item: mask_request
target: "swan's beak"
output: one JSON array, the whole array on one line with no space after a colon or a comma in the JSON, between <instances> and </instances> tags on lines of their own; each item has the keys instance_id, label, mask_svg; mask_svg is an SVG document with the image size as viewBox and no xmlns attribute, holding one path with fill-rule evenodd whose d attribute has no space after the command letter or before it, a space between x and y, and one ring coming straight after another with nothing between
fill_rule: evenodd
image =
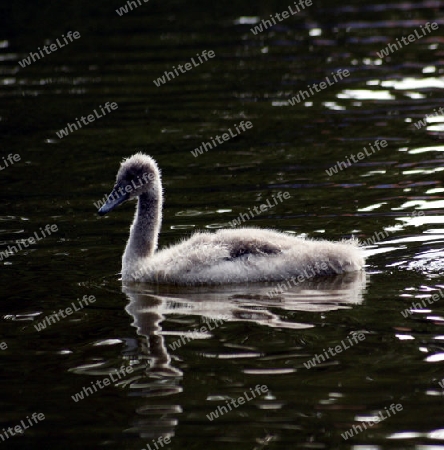
<instances>
[{"instance_id":1,"label":"swan's beak","mask_svg":"<svg viewBox=\"0 0 444 450\"><path fill-rule=\"evenodd\" d=\"M129 193L120 194L116 189L113 189L113 190L108 197L108 198L105 204L98 210L98 214L102 216L106 214L114 209L118 206L123 203L129 199Z\"/></svg>"}]
</instances>

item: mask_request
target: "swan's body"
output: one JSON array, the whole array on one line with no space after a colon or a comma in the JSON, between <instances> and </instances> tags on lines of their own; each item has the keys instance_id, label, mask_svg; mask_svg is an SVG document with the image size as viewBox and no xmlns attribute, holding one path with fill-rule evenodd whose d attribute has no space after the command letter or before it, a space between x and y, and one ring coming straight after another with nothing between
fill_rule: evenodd
<instances>
[{"instance_id":1,"label":"swan's body","mask_svg":"<svg viewBox=\"0 0 444 450\"><path fill-rule=\"evenodd\" d=\"M252 228L230 229L223 229L213 233L196 233L191 238L169 248L156 252L158 236L160 230L162 209L162 189L159 170L156 163L151 157L138 153L123 162L117 175L116 184L107 201L99 210L99 214L104 215L126 200L137 197L138 203L136 214L130 230L130 236L122 260L122 280L129 281L189 285L292 280L296 283L316 276L338 274L362 269L364 262L363 253L355 241L339 243L309 240L270 230Z\"/></svg>"}]
</instances>

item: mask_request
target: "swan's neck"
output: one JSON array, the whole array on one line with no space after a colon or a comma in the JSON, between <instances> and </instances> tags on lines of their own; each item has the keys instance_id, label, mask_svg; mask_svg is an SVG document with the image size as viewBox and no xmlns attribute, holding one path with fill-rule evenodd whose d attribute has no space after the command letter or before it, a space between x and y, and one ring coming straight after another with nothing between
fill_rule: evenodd
<instances>
[{"instance_id":1,"label":"swan's neck","mask_svg":"<svg viewBox=\"0 0 444 450\"><path fill-rule=\"evenodd\" d=\"M131 271L145 259L151 257L157 249L158 237L161 225L162 205L162 196L161 189L147 193L142 193L138 198L138 203L133 223L130 230L130 235L123 257L123 262L122 273Z\"/></svg>"}]
</instances>

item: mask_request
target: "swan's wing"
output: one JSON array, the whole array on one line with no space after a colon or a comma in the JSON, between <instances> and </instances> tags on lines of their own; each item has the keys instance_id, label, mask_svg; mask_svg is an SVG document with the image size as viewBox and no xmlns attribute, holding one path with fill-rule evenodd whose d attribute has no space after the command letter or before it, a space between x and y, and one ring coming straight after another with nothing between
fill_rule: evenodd
<instances>
[{"instance_id":1,"label":"swan's wing","mask_svg":"<svg viewBox=\"0 0 444 450\"><path fill-rule=\"evenodd\" d=\"M251 241L244 241L230 242L226 244L229 250L230 259L233 259L243 257L250 255L256 255L254 256L277 254L281 253L283 251L278 246L273 244L269 242L258 242L253 240Z\"/></svg>"}]
</instances>

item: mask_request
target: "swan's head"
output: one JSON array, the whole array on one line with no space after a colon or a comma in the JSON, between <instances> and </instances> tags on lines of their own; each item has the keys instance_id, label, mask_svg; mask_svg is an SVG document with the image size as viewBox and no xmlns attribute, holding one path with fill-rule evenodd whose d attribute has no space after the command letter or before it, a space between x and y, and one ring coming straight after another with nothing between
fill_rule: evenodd
<instances>
[{"instance_id":1,"label":"swan's head","mask_svg":"<svg viewBox=\"0 0 444 450\"><path fill-rule=\"evenodd\" d=\"M137 197L145 193L150 193L157 195L161 194L160 177L160 172L154 159L147 155L141 153L137 153L123 161L117 175L115 185L106 202L98 211L98 215L104 215L111 211L121 204L129 200Z\"/></svg>"}]
</instances>

